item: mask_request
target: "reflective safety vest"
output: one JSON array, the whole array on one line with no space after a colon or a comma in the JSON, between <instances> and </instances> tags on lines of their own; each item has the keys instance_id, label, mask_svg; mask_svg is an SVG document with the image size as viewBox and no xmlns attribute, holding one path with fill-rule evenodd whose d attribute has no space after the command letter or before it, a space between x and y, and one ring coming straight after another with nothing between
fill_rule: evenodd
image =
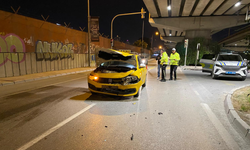
<instances>
[{"instance_id":1,"label":"reflective safety vest","mask_svg":"<svg viewBox=\"0 0 250 150\"><path fill-rule=\"evenodd\" d=\"M168 55L165 51L164 53L163 51L161 59L161 64L160 62L161 65L166 64L167 66L168 62Z\"/></svg>"},{"instance_id":2,"label":"reflective safety vest","mask_svg":"<svg viewBox=\"0 0 250 150\"><path fill-rule=\"evenodd\" d=\"M178 65L178 63L180 59L180 57L178 53L177 52L173 53L175 54L171 53L170 58L170 65Z\"/></svg>"}]
</instances>

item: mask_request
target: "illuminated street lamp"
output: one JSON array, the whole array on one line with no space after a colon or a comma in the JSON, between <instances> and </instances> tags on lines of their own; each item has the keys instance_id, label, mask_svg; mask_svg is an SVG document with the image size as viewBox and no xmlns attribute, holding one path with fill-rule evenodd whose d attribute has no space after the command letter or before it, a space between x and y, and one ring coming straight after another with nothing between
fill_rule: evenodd
<instances>
[{"instance_id":1,"label":"illuminated street lamp","mask_svg":"<svg viewBox=\"0 0 250 150\"><path fill-rule=\"evenodd\" d=\"M159 35L159 32L155 32L155 35Z\"/></svg>"},{"instance_id":2,"label":"illuminated street lamp","mask_svg":"<svg viewBox=\"0 0 250 150\"><path fill-rule=\"evenodd\" d=\"M238 1L235 5L235 7L237 7L241 5L241 1Z\"/></svg>"},{"instance_id":3,"label":"illuminated street lamp","mask_svg":"<svg viewBox=\"0 0 250 150\"><path fill-rule=\"evenodd\" d=\"M159 49L162 49L162 46L159 46Z\"/></svg>"}]
</instances>

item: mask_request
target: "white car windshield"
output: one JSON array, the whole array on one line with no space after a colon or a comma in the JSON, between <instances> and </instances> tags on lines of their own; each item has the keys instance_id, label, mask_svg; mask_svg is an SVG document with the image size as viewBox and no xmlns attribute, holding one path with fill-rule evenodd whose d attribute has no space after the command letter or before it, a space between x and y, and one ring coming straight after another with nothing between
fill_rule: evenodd
<instances>
[{"instance_id":1,"label":"white car windshield","mask_svg":"<svg viewBox=\"0 0 250 150\"><path fill-rule=\"evenodd\" d=\"M242 61L242 58L238 55L219 55L218 59L216 60L221 61Z\"/></svg>"}]
</instances>

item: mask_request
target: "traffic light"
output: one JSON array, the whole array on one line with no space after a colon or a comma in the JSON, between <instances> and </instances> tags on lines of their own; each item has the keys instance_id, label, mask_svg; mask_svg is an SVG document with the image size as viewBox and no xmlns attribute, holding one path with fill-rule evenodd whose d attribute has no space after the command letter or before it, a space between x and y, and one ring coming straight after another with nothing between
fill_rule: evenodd
<instances>
[{"instance_id":1,"label":"traffic light","mask_svg":"<svg viewBox=\"0 0 250 150\"><path fill-rule=\"evenodd\" d=\"M145 17L145 15L146 11L145 13L143 7L141 10L141 19L144 19Z\"/></svg>"}]
</instances>

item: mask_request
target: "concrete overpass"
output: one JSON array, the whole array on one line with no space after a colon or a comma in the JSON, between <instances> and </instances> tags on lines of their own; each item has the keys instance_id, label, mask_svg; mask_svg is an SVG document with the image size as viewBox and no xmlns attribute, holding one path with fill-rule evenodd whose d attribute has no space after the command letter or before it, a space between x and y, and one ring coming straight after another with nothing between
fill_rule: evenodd
<instances>
[{"instance_id":1,"label":"concrete overpass","mask_svg":"<svg viewBox=\"0 0 250 150\"><path fill-rule=\"evenodd\" d=\"M212 34L216 33L223 29L239 25L245 24L245 16L247 9L249 3L250 5L250 0L241 0L241 4L237 7L234 5L240 0L143 0L150 14L149 22L153 27L157 27L162 37L165 42L177 42L181 41L185 38L204 37L210 39Z\"/></svg>"},{"instance_id":2,"label":"concrete overpass","mask_svg":"<svg viewBox=\"0 0 250 150\"><path fill-rule=\"evenodd\" d=\"M249 41L250 35L250 25L247 25L247 26L243 28L239 31L238 32L227 37L219 42L219 44L223 45L224 48L235 51L243 51L250 50L249 45L250 45Z\"/></svg>"}]
</instances>

